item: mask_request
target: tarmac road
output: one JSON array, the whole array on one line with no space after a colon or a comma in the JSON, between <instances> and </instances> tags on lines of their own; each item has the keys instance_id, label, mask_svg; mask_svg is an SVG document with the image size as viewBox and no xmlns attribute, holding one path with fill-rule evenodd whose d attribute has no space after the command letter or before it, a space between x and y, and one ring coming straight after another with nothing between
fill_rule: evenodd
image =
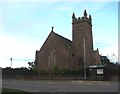
<instances>
[{"instance_id":1,"label":"tarmac road","mask_svg":"<svg viewBox=\"0 0 120 94\"><path fill-rule=\"evenodd\" d=\"M80 81L76 80L78 81L70 80L69 81L63 80L35 80L37 81L33 80L31 81L23 80L7 79L3 79L2 82L2 87L11 88L18 89L30 92L118 92L118 82L116 81Z\"/></svg>"}]
</instances>

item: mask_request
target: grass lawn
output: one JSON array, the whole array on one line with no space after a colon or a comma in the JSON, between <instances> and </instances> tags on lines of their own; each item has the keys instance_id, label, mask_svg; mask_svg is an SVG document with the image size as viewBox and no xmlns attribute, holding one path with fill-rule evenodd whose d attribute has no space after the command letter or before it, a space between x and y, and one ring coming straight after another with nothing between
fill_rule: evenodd
<instances>
[{"instance_id":1,"label":"grass lawn","mask_svg":"<svg viewBox=\"0 0 120 94\"><path fill-rule=\"evenodd\" d=\"M4 88L2 88L2 94L33 94L25 91L24 91L16 89Z\"/></svg>"}]
</instances>

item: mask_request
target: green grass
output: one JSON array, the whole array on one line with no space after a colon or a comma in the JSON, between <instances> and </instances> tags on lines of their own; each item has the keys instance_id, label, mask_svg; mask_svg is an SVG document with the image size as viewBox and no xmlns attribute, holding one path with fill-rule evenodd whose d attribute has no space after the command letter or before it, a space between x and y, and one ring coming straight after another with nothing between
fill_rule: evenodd
<instances>
[{"instance_id":1,"label":"green grass","mask_svg":"<svg viewBox=\"0 0 120 94\"><path fill-rule=\"evenodd\" d=\"M28 92L21 90L8 88L2 88L2 94L33 94Z\"/></svg>"}]
</instances>

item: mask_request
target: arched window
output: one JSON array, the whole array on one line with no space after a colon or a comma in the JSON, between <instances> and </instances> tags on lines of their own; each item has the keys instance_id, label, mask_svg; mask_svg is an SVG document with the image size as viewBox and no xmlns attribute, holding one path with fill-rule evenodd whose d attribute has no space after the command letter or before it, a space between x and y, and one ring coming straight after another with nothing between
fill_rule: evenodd
<instances>
[{"instance_id":1,"label":"arched window","mask_svg":"<svg viewBox=\"0 0 120 94\"><path fill-rule=\"evenodd\" d=\"M56 63L56 50L54 49L50 49L48 52L48 67L54 67Z\"/></svg>"}]
</instances>

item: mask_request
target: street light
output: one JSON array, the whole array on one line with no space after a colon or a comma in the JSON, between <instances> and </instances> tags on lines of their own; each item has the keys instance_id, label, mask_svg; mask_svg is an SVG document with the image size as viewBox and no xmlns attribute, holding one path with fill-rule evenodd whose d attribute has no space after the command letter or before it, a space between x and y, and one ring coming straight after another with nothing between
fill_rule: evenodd
<instances>
[{"instance_id":1,"label":"street light","mask_svg":"<svg viewBox=\"0 0 120 94\"><path fill-rule=\"evenodd\" d=\"M10 60L11 62L10 67L12 67L12 57Z\"/></svg>"},{"instance_id":2,"label":"street light","mask_svg":"<svg viewBox=\"0 0 120 94\"><path fill-rule=\"evenodd\" d=\"M85 33L85 28L84 24L82 28L83 30L83 40L84 46L83 44L84 48L84 80L86 80L86 40L85 36L86 38Z\"/></svg>"},{"instance_id":3,"label":"street light","mask_svg":"<svg viewBox=\"0 0 120 94\"><path fill-rule=\"evenodd\" d=\"M84 37L84 80L86 80L86 57L85 44L85 35Z\"/></svg>"}]
</instances>

